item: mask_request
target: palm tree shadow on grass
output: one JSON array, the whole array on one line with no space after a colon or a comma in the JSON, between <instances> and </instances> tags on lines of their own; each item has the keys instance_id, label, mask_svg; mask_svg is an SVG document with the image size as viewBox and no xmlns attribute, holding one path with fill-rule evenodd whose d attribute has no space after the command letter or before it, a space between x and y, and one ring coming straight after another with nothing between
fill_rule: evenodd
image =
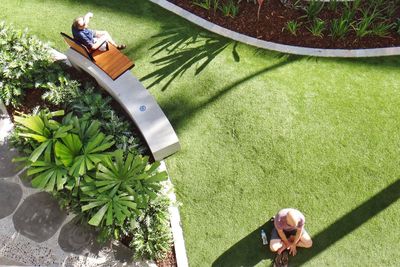
<instances>
[{"instance_id":1,"label":"palm tree shadow on grass","mask_svg":"<svg viewBox=\"0 0 400 267\"><path fill-rule=\"evenodd\" d=\"M313 237L313 247L310 249L299 249L299 254L295 257L291 257L289 261L290 266L299 266L304 264L324 251L344 237L349 234L397 201L400 197L400 179L393 183L379 192L356 208L343 216L337 220L331 225ZM259 263L261 260L274 257L270 252L264 252L260 249L259 238L261 227L260 227L241 240L226 251L214 261L212 267L228 266L232 267L239 266L253 266ZM272 225L268 227L267 225L261 226L270 232L270 227L272 230ZM371 240L374 238L373 233L371 233Z\"/></svg>"},{"instance_id":2,"label":"palm tree shadow on grass","mask_svg":"<svg viewBox=\"0 0 400 267\"><path fill-rule=\"evenodd\" d=\"M168 113L168 117L174 126L175 129L179 131L183 127L186 125L189 120L191 120L194 115L201 110L206 108L217 101L222 98L234 89L253 79L261 77L275 70L302 59L302 56L288 55L279 55L280 61L276 63L261 69L252 73L252 74L234 81L230 84L220 89L211 97L206 100L196 104L191 103L190 99L188 99L184 96L178 94L171 99L165 101L161 101L160 104L163 108Z\"/></svg>"},{"instance_id":3,"label":"palm tree shadow on grass","mask_svg":"<svg viewBox=\"0 0 400 267\"><path fill-rule=\"evenodd\" d=\"M156 65L158 69L142 77L140 81L153 80L148 87L150 88L155 85L167 80L160 90L164 91L178 77L182 76L188 70L196 65L195 76L201 73L215 58L219 54L233 43L232 52L233 59L237 62L241 60L236 48L238 43L233 41L199 29L193 29L189 32L186 28L163 29L160 33L151 38L159 39L157 43L150 48L153 57L157 56L161 53L166 54L150 62Z\"/></svg>"}]
</instances>

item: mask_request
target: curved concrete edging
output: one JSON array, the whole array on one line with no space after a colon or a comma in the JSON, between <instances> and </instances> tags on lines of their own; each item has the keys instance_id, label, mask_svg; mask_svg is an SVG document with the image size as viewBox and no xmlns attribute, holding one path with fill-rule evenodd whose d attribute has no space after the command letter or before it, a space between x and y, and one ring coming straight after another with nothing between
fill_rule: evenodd
<instances>
[{"instance_id":1,"label":"curved concrete edging","mask_svg":"<svg viewBox=\"0 0 400 267\"><path fill-rule=\"evenodd\" d=\"M311 48L287 45L270 42L262 40L242 34L227 29L210 22L189 12L182 8L171 3L166 0L148 0L184 18L195 24L212 32L249 45L261 48L285 53L309 56L326 57L372 57L389 56L400 55L400 47L377 48L369 49L329 49Z\"/></svg>"}]
</instances>

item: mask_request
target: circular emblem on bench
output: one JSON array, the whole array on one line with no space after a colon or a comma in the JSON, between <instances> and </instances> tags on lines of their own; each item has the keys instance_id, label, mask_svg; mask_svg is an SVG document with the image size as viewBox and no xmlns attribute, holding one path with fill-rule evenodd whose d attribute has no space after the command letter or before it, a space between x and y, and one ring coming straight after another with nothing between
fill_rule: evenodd
<instances>
[{"instance_id":1,"label":"circular emblem on bench","mask_svg":"<svg viewBox=\"0 0 400 267\"><path fill-rule=\"evenodd\" d=\"M144 105L143 105L139 107L139 109L142 113L143 112L146 110L146 106Z\"/></svg>"}]
</instances>

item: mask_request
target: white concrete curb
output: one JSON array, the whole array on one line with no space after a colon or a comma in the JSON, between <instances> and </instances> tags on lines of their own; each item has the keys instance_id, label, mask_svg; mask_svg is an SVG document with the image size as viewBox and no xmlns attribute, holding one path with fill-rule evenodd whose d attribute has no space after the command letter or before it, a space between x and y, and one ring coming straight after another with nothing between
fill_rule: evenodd
<instances>
[{"instance_id":1,"label":"white concrete curb","mask_svg":"<svg viewBox=\"0 0 400 267\"><path fill-rule=\"evenodd\" d=\"M168 196L171 201L171 205L169 208L171 228L173 236L175 252L176 259L178 267L189 267L188 262L183 235L183 229L182 231L180 216L178 208L176 205L176 196L173 190L173 185L170 178L168 174L168 179L164 185L165 185L164 189L164 193ZM160 171L165 171L168 173L166 167L165 162L161 160L161 164L159 168Z\"/></svg>"},{"instance_id":2,"label":"white concrete curb","mask_svg":"<svg viewBox=\"0 0 400 267\"><path fill-rule=\"evenodd\" d=\"M9 133L13 128L13 124L11 121L10 117L9 117L5 106L1 100L0 101L0 111L1 109L3 114L0 118L0 144L2 143L9 134Z\"/></svg>"},{"instance_id":3,"label":"white concrete curb","mask_svg":"<svg viewBox=\"0 0 400 267\"><path fill-rule=\"evenodd\" d=\"M257 47L280 52L299 55L323 57L370 57L389 56L400 55L400 47L377 48L369 49L327 49L311 48L287 45L270 42L258 39L232 31L217 25L208 21L189 12L182 8L177 6L166 0L148 0L184 18L195 24L212 32L243 43Z\"/></svg>"}]
</instances>

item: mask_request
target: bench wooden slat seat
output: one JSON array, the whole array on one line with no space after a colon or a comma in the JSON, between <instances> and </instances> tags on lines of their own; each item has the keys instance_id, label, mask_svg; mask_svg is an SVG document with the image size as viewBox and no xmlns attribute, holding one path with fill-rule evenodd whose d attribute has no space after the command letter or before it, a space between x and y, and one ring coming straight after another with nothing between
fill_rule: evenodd
<instances>
[{"instance_id":1,"label":"bench wooden slat seat","mask_svg":"<svg viewBox=\"0 0 400 267\"><path fill-rule=\"evenodd\" d=\"M108 51L102 51L98 50L90 51L84 46L78 43L72 38L66 34L61 32L61 34L66 42L71 48L79 53L89 59L101 69L114 80L121 76L125 71L129 70L134 67L134 63L126 56L122 53L114 46L108 42Z\"/></svg>"}]
</instances>

